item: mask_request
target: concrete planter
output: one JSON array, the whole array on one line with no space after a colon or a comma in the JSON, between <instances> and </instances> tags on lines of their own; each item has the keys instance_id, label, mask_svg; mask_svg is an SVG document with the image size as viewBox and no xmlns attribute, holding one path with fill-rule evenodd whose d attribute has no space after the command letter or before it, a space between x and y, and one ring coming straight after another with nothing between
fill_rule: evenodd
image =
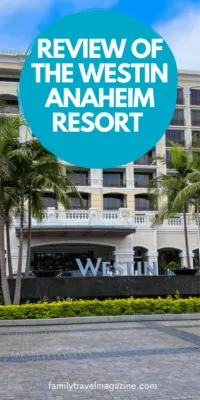
<instances>
[{"instance_id":1,"label":"concrete planter","mask_svg":"<svg viewBox=\"0 0 200 400\"><path fill-rule=\"evenodd\" d=\"M171 271L176 275L195 275L197 273L198 269L175 269Z\"/></svg>"}]
</instances>

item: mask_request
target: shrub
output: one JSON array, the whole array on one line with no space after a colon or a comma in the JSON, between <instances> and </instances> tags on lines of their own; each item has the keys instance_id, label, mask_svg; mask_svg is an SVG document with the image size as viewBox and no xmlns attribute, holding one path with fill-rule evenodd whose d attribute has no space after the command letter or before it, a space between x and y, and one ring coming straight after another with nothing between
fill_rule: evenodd
<instances>
[{"instance_id":1,"label":"shrub","mask_svg":"<svg viewBox=\"0 0 200 400\"><path fill-rule=\"evenodd\" d=\"M180 267L181 266L177 263L173 261L170 261L165 267L166 272L168 270L179 269Z\"/></svg>"},{"instance_id":2,"label":"shrub","mask_svg":"<svg viewBox=\"0 0 200 400\"><path fill-rule=\"evenodd\" d=\"M153 299L145 298L111 299L107 299L103 301L97 300L74 300L58 301L50 303L47 302L34 304L24 304L19 306L15 305L4 306L0 306L0 320L19 319L43 319L54 318L73 317L88 316L131 315L154 314L179 313L195 313L200 312L200 298L191 298L183 299L179 298L173 299L170 295L167 299L159 298Z\"/></svg>"}]
</instances>

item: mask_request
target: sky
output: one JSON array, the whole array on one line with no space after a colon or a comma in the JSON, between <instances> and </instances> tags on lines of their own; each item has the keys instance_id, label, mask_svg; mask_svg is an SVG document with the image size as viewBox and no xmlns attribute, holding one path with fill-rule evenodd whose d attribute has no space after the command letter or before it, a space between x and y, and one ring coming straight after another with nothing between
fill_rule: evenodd
<instances>
[{"instance_id":1,"label":"sky","mask_svg":"<svg viewBox=\"0 0 200 400\"><path fill-rule=\"evenodd\" d=\"M122 12L140 20L155 29L166 40L174 54L179 69L200 70L200 0L105 0L5 0L0 0L0 49L26 50L37 35L46 27L53 22L67 14L90 8L109 8L115 11Z\"/></svg>"}]
</instances>

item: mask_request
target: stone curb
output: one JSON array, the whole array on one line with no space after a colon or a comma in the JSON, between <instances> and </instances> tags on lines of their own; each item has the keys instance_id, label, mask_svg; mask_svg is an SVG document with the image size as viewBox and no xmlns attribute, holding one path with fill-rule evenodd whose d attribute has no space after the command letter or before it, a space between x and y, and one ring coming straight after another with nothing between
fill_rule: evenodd
<instances>
[{"instance_id":1,"label":"stone curb","mask_svg":"<svg viewBox=\"0 0 200 400\"><path fill-rule=\"evenodd\" d=\"M0 320L0 326L29 326L60 325L68 325L89 324L102 323L106 323L129 322L152 321L175 321L196 320L200 320L200 313L193 313L191 314L166 314L144 315L132 315L110 316L75 317L65 318L39 319L5 320Z\"/></svg>"}]
</instances>

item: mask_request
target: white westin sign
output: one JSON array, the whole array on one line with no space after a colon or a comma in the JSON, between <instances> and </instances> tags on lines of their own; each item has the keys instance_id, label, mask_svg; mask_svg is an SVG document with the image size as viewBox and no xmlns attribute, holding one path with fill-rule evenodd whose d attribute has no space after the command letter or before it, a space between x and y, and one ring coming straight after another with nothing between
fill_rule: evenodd
<instances>
[{"instance_id":1,"label":"white westin sign","mask_svg":"<svg viewBox=\"0 0 200 400\"><path fill-rule=\"evenodd\" d=\"M94 276L100 275L105 276L122 276L126 271L126 275L132 276L133 275L158 275L158 267L156 263L153 263L153 266L151 267L148 262L144 262L144 273L142 273L142 263L137 261L137 268L135 273L134 268L134 262L116 262L112 265L110 261L104 261L103 262L101 258L97 258L96 263L95 263L88 257L86 263L87 264L83 265L80 259L76 259L76 262L82 275L83 276L87 276L88 272ZM111 267L114 270L111 273ZM123 264L123 269L122 267Z\"/></svg>"}]
</instances>

